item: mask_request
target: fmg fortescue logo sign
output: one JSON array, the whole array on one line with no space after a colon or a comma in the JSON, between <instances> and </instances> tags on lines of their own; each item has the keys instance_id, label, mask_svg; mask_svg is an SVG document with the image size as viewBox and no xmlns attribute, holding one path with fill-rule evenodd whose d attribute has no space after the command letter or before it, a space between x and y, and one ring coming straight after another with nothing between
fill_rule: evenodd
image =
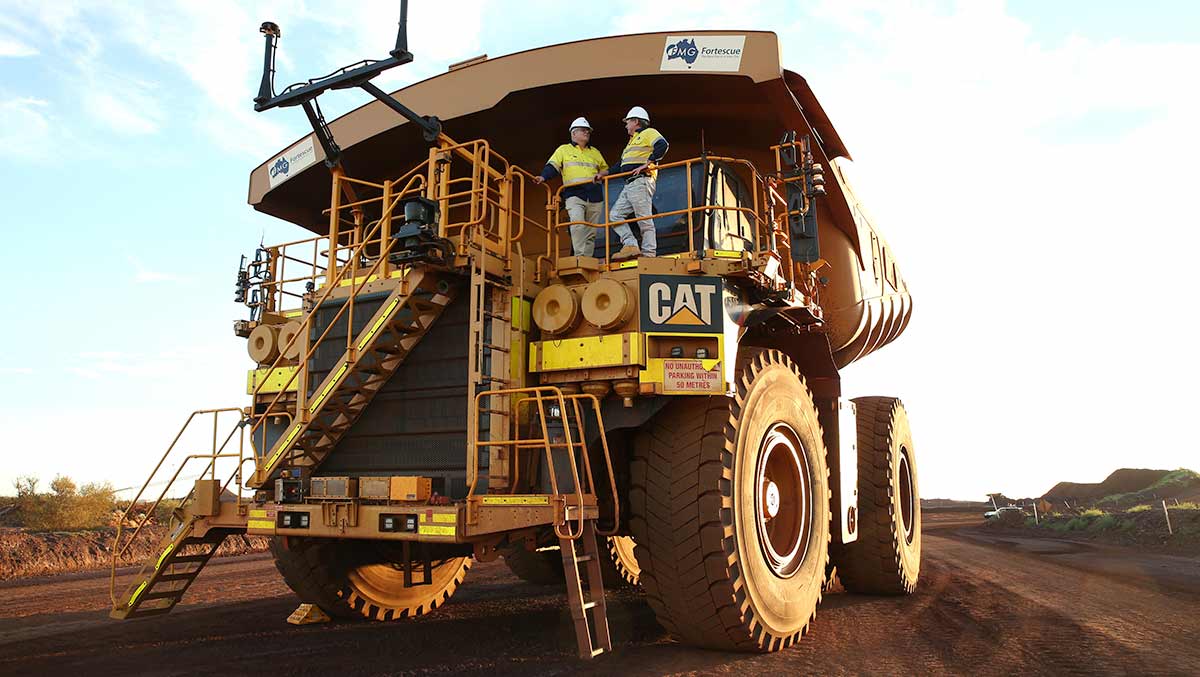
<instances>
[{"instance_id":1,"label":"fmg fortescue logo sign","mask_svg":"<svg viewBox=\"0 0 1200 677\"><path fill-rule=\"evenodd\" d=\"M686 71L735 72L739 70L744 48L745 36L668 36L665 42L660 71Z\"/></svg>"},{"instance_id":2,"label":"fmg fortescue logo sign","mask_svg":"<svg viewBox=\"0 0 1200 677\"><path fill-rule=\"evenodd\" d=\"M682 59L684 63L689 65L694 64L699 54L699 50L694 39L684 39L674 44L668 43L666 50L666 58L668 62L675 59Z\"/></svg>"},{"instance_id":3,"label":"fmg fortescue logo sign","mask_svg":"<svg viewBox=\"0 0 1200 677\"><path fill-rule=\"evenodd\" d=\"M288 173L289 167L289 163L285 157L279 157L269 171L270 176L273 180L281 175L286 176Z\"/></svg>"},{"instance_id":4,"label":"fmg fortescue logo sign","mask_svg":"<svg viewBox=\"0 0 1200 677\"><path fill-rule=\"evenodd\" d=\"M272 189L314 163L316 159L315 149L311 135L269 162L268 169L269 184Z\"/></svg>"}]
</instances>

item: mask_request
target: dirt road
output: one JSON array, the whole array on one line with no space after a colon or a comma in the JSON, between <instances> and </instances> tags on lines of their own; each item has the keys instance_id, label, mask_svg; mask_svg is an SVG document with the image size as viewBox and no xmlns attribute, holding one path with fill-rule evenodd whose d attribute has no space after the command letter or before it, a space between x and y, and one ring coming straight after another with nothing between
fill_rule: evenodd
<instances>
[{"instance_id":1,"label":"dirt road","mask_svg":"<svg viewBox=\"0 0 1200 677\"><path fill-rule=\"evenodd\" d=\"M577 662L563 595L559 589L517 584L501 563L478 564L455 599L436 615L393 624L348 623L297 628L283 622L297 602L276 576L270 558L260 555L215 561L200 578L184 604L168 617L121 623L107 620L107 575L85 574L0 584L0 674L108 675L113 674L375 674L416 673L661 674L665 673L770 674L1200 674L1200 560L993 534L968 525L978 517L926 514L925 560L917 595L903 599L832 594L827 596L811 633L794 649L771 655L740 655L698 650L673 643L656 624L649 609L633 592L611 593L609 608L616 653L589 663Z\"/></svg>"}]
</instances>

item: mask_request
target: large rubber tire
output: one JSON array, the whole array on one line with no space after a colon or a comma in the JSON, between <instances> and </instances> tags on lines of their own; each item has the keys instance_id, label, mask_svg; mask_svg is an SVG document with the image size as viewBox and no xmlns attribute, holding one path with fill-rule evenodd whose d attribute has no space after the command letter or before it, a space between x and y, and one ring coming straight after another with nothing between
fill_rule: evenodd
<instances>
[{"instance_id":1,"label":"large rubber tire","mask_svg":"<svg viewBox=\"0 0 1200 677\"><path fill-rule=\"evenodd\" d=\"M560 585L566 582L560 552L557 546L532 552L522 549L513 550L505 554L503 558L510 571L523 581L538 585ZM601 561L601 570L605 589L616 589L624 587L638 587L640 571L634 552L634 541L628 536L598 537L600 552L608 554L608 558Z\"/></svg>"},{"instance_id":2,"label":"large rubber tire","mask_svg":"<svg viewBox=\"0 0 1200 677\"><path fill-rule=\"evenodd\" d=\"M828 471L821 429L810 391L794 364L778 351L761 351L740 365L735 397L678 397L645 426L636 440L631 470L631 525L646 598L663 626L680 640L700 647L764 652L782 649L799 640L812 622L821 599L828 554L830 527ZM767 479L776 485L773 513Z\"/></svg>"},{"instance_id":3,"label":"large rubber tire","mask_svg":"<svg viewBox=\"0 0 1200 677\"><path fill-rule=\"evenodd\" d=\"M397 544L365 541L273 537L269 546L277 568L290 588L305 602L314 603L331 616L342 618L362 617L383 621L423 615L439 607L453 595L463 580L472 560L468 557L454 557L435 561L432 571L432 584L404 587L402 571L394 566ZM416 580L420 582L423 572L419 570L413 573Z\"/></svg>"},{"instance_id":4,"label":"large rubber tire","mask_svg":"<svg viewBox=\"0 0 1200 677\"><path fill-rule=\"evenodd\" d=\"M838 577L848 592L891 595L911 594L915 589L919 575L921 560L921 507L911 430L905 409L899 399L887 397L854 398L857 410L858 475L858 540L835 549Z\"/></svg>"},{"instance_id":5,"label":"large rubber tire","mask_svg":"<svg viewBox=\"0 0 1200 677\"><path fill-rule=\"evenodd\" d=\"M609 557L607 564L603 570L605 586L612 589L619 587L638 587L640 583L641 568L636 558L636 544L633 538L629 536L615 536L607 538L602 545L606 546Z\"/></svg>"},{"instance_id":6,"label":"large rubber tire","mask_svg":"<svg viewBox=\"0 0 1200 677\"><path fill-rule=\"evenodd\" d=\"M530 551L523 548L518 548L508 552L502 557L510 572L525 582L537 585L562 585L565 581L565 577L560 550L555 547L534 551Z\"/></svg>"}]
</instances>

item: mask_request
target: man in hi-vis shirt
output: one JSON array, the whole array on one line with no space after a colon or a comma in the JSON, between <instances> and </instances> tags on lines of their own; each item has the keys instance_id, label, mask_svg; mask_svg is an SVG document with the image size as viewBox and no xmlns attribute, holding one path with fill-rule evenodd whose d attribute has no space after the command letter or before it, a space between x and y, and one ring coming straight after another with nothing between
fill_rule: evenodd
<instances>
[{"instance_id":1,"label":"man in hi-vis shirt","mask_svg":"<svg viewBox=\"0 0 1200 677\"><path fill-rule=\"evenodd\" d=\"M573 255L578 256L592 256L597 229L585 223L603 223L604 201L603 187L596 180L608 166L600 152L590 144L591 126L585 117L577 117L569 127L571 143L558 146L539 175L533 179L535 183L541 184L558 176L562 177L564 188L562 193L565 208L571 221L576 223L570 227Z\"/></svg>"},{"instance_id":2,"label":"man in hi-vis shirt","mask_svg":"<svg viewBox=\"0 0 1200 677\"><path fill-rule=\"evenodd\" d=\"M655 191L656 171L653 165L664 157L668 149L668 142L658 131L650 127L648 111L639 106L634 106L623 119L630 139L622 154L619 166L601 175L634 172L625 179L625 186L610 212L610 221L620 221L635 216L642 236L640 249L627 223L614 227L623 245L620 251L612 257L615 261L640 256L656 256L656 237L652 211L652 202Z\"/></svg>"}]
</instances>

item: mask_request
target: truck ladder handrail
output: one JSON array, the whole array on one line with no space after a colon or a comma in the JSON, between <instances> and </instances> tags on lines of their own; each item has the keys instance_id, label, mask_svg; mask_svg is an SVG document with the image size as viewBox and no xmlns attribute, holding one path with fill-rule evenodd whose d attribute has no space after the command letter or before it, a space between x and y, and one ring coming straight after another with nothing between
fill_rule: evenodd
<instances>
[{"instance_id":1,"label":"truck ladder handrail","mask_svg":"<svg viewBox=\"0 0 1200 677\"><path fill-rule=\"evenodd\" d=\"M564 522L554 524L556 536L572 540L577 539L582 532L584 519L583 512L585 490L595 496L595 486L583 428L583 418L579 402L586 399L590 402L597 419L605 463L614 501L614 528L602 534L611 536L619 526L620 516L614 471L604 429L599 400L593 395L585 393L566 395L557 386L535 386L523 388L515 388L481 391L474 396L471 417L477 416L483 397L525 395L517 404L518 420L521 406L536 403L539 427L543 436L537 439L521 437L519 426L514 426L517 434L512 440L481 440L474 428L467 458L468 512L472 511L479 477L478 463L481 449L489 447L510 447L516 450L539 447L545 450L548 477L553 495L563 496L558 484L553 455L555 449L567 449L570 461L571 475L579 513L578 529L571 529L564 509ZM563 422L564 442L556 442L551 439L547 422L546 402L558 403L560 414L549 419L560 418ZM570 421L569 411L574 411L576 424L579 429L579 441L575 440ZM583 474L581 478L575 456L577 448L582 458ZM514 466L519 466L518 459L514 459Z\"/></svg>"},{"instance_id":2,"label":"truck ladder handrail","mask_svg":"<svg viewBox=\"0 0 1200 677\"><path fill-rule=\"evenodd\" d=\"M208 463L198 477L209 475L215 480L217 460L222 458L239 459L233 476L224 482L222 490L226 488L234 476L238 478L237 500L240 508L242 499L241 492L241 467L248 458L245 454L245 437L244 430L246 418L241 408L220 408L214 409L198 410L190 414L144 483L120 517L114 538L110 571L110 596L116 605L115 578L119 561L129 550L152 518L155 511L170 491L186 466L194 459L207 459ZM193 453L184 457L153 503L136 522L132 532L122 541L125 531L125 525L147 489L154 479L196 417L211 414L213 421L212 447L209 453ZM238 420L224 440L218 445L219 418L222 413L238 413ZM238 435L238 450L236 454L224 451L235 435ZM181 507L190 500L194 492L194 485L181 501Z\"/></svg>"}]
</instances>

